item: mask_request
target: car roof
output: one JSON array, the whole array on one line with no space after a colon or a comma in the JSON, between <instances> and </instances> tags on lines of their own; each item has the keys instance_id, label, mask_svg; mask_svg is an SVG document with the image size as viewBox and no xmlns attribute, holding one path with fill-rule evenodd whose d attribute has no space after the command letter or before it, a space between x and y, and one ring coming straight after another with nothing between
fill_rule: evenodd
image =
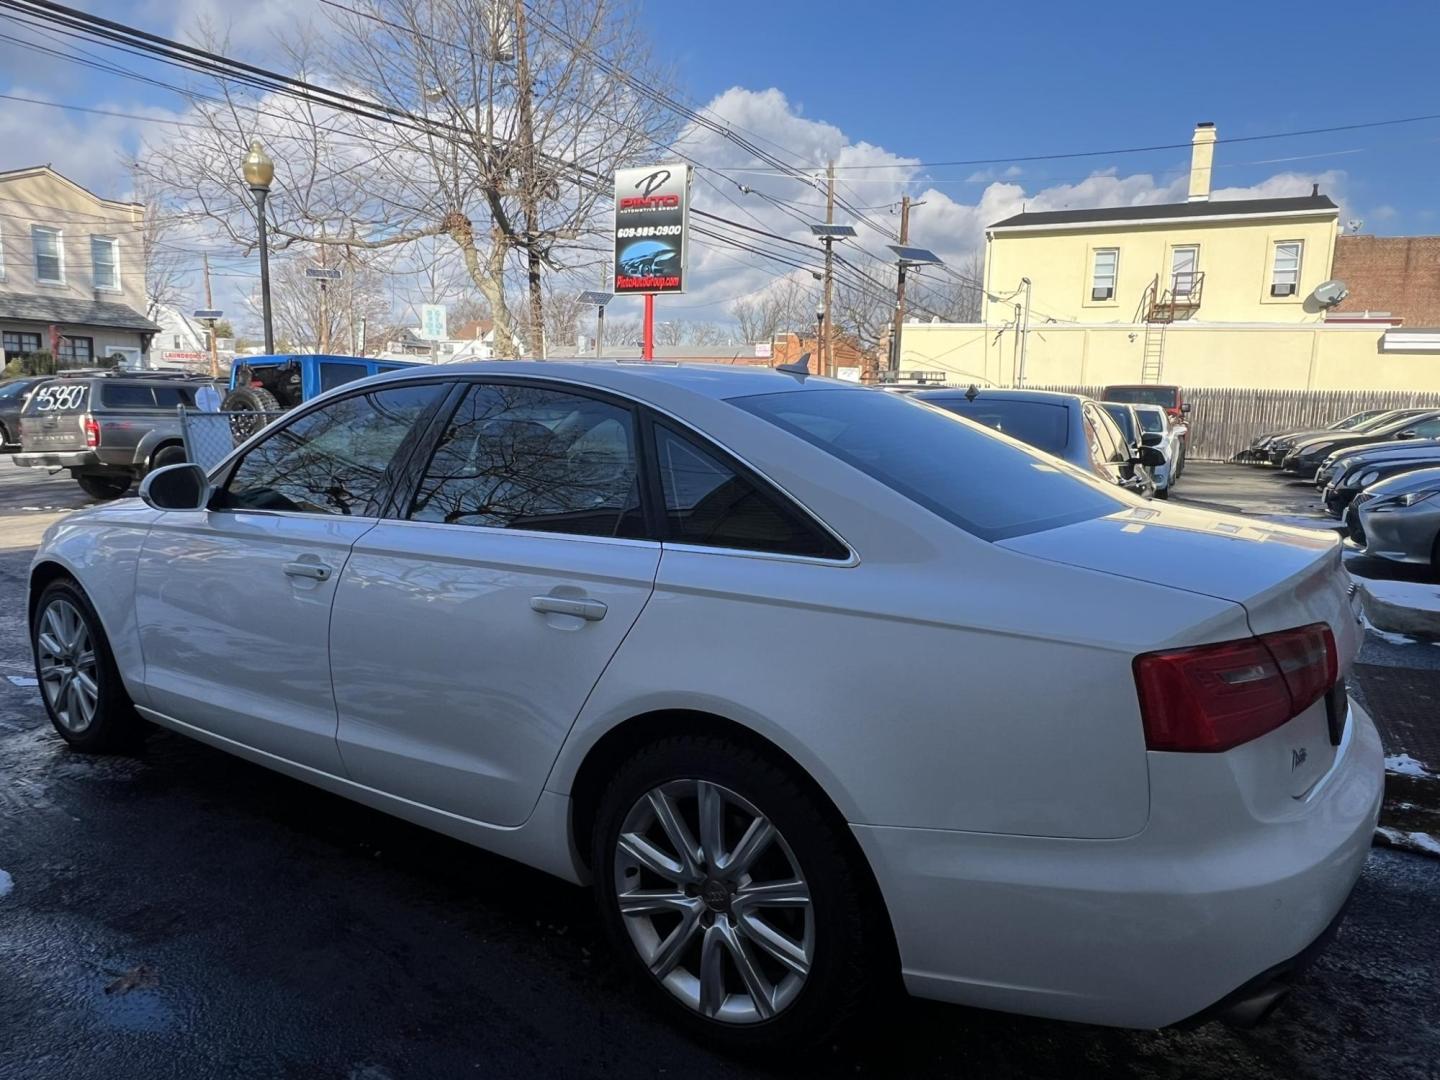
<instances>
[{"instance_id":1,"label":"car roof","mask_svg":"<svg viewBox=\"0 0 1440 1080\"><path fill-rule=\"evenodd\" d=\"M1032 390L988 388L977 390L974 401L993 400L997 399L1070 406L1077 404L1085 400L1081 395L1060 392ZM969 399L969 390L948 389L921 391L911 396L921 400L953 400L959 398Z\"/></svg>"},{"instance_id":2,"label":"car roof","mask_svg":"<svg viewBox=\"0 0 1440 1080\"><path fill-rule=\"evenodd\" d=\"M682 364L659 362L597 360L589 362L532 361L486 361L454 364L426 365L381 373L366 382L411 378L421 373L437 377L500 376L561 379L597 388L644 395L647 387L666 386L719 400L756 395L809 390L864 390L860 384L810 375L798 375L769 368L715 364Z\"/></svg>"}]
</instances>

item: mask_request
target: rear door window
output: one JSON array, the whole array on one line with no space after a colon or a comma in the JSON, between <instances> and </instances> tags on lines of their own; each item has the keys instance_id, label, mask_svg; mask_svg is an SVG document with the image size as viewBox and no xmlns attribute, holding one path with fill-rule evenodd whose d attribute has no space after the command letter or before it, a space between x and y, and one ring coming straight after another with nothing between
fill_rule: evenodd
<instances>
[{"instance_id":1,"label":"rear door window","mask_svg":"<svg viewBox=\"0 0 1440 1080\"><path fill-rule=\"evenodd\" d=\"M323 392L367 376L366 366L359 364L351 364L328 362L320 362L319 367L320 390Z\"/></svg>"},{"instance_id":2,"label":"rear door window","mask_svg":"<svg viewBox=\"0 0 1440 1080\"><path fill-rule=\"evenodd\" d=\"M162 408L171 409L181 405L192 406L195 402L195 388L189 386L167 385L157 385L152 388L156 405Z\"/></svg>"},{"instance_id":3,"label":"rear door window","mask_svg":"<svg viewBox=\"0 0 1440 1080\"><path fill-rule=\"evenodd\" d=\"M32 395L25 407L25 415L34 415L62 413L75 413L84 411L88 400L89 384L84 382L72 382L63 381L44 385Z\"/></svg>"},{"instance_id":4,"label":"rear door window","mask_svg":"<svg viewBox=\"0 0 1440 1080\"><path fill-rule=\"evenodd\" d=\"M101 383L100 403L105 409L153 408L155 404L154 388L148 385Z\"/></svg>"}]
</instances>

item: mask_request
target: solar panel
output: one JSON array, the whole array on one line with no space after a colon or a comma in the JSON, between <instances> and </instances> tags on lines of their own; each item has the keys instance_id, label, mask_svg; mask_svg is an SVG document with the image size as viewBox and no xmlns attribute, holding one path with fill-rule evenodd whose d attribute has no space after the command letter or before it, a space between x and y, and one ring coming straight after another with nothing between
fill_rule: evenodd
<instances>
[{"instance_id":1,"label":"solar panel","mask_svg":"<svg viewBox=\"0 0 1440 1080\"><path fill-rule=\"evenodd\" d=\"M857 236L856 230L852 226L840 224L810 224L811 232L818 237L829 239L839 239Z\"/></svg>"},{"instance_id":2,"label":"solar panel","mask_svg":"<svg viewBox=\"0 0 1440 1080\"><path fill-rule=\"evenodd\" d=\"M583 303L603 306L613 299L614 294L609 292L601 291L585 291L580 294L579 300Z\"/></svg>"},{"instance_id":3,"label":"solar panel","mask_svg":"<svg viewBox=\"0 0 1440 1080\"><path fill-rule=\"evenodd\" d=\"M897 245L885 245L896 255L899 260L907 263L928 264L938 264L943 261L933 252L928 249L916 247Z\"/></svg>"}]
</instances>

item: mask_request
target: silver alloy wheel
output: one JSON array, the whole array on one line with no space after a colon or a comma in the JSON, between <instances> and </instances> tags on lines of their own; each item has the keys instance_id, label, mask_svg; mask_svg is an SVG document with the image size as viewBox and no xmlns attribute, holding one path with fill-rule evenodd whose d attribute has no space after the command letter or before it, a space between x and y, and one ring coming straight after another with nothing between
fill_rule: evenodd
<instances>
[{"instance_id":1,"label":"silver alloy wheel","mask_svg":"<svg viewBox=\"0 0 1440 1080\"><path fill-rule=\"evenodd\" d=\"M72 734L82 734L94 721L98 705L98 685L96 679L96 655L89 631L79 610L68 600L56 597L49 603L41 614L36 649L41 686L47 702L62 726Z\"/></svg>"},{"instance_id":2,"label":"silver alloy wheel","mask_svg":"<svg viewBox=\"0 0 1440 1080\"><path fill-rule=\"evenodd\" d=\"M617 903L630 938L650 972L676 997L705 1018L733 1024L756 1023L779 1014L799 996L813 965L815 930L810 891L795 856L781 834L759 810L735 792L707 780L685 779L664 783L637 800L623 822L614 854L613 872Z\"/></svg>"}]
</instances>

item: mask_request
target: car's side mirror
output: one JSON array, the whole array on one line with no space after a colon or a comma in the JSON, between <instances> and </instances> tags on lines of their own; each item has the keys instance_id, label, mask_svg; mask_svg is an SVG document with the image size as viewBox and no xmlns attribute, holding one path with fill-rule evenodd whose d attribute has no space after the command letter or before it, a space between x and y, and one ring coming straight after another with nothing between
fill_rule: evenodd
<instances>
[{"instance_id":1,"label":"car's side mirror","mask_svg":"<svg viewBox=\"0 0 1440 1080\"><path fill-rule=\"evenodd\" d=\"M1166 461L1164 453L1157 448L1149 445L1144 445L1139 448L1135 461L1139 464L1151 468L1163 466Z\"/></svg>"},{"instance_id":2,"label":"car's side mirror","mask_svg":"<svg viewBox=\"0 0 1440 1080\"><path fill-rule=\"evenodd\" d=\"M209 502L212 490L205 470L195 463L182 463L160 468L148 473L142 482L139 491L140 498L151 508L164 511L192 511L205 509Z\"/></svg>"},{"instance_id":3,"label":"car's side mirror","mask_svg":"<svg viewBox=\"0 0 1440 1080\"><path fill-rule=\"evenodd\" d=\"M1412 439L1417 437L1418 433L1414 429L1409 429L1399 433L1396 437L1398 439Z\"/></svg>"},{"instance_id":4,"label":"car's side mirror","mask_svg":"<svg viewBox=\"0 0 1440 1080\"><path fill-rule=\"evenodd\" d=\"M1180 410L1183 415L1188 415L1192 409L1192 404L1187 402L1181 404Z\"/></svg>"},{"instance_id":5,"label":"car's side mirror","mask_svg":"<svg viewBox=\"0 0 1440 1080\"><path fill-rule=\"evenodd\" d=\"M1144 432L1141 437L1141 442L1143 446L1150 447L1159 447L1163 442L1163 434L1156 432Z\"/></svg>"}]
</instances>

